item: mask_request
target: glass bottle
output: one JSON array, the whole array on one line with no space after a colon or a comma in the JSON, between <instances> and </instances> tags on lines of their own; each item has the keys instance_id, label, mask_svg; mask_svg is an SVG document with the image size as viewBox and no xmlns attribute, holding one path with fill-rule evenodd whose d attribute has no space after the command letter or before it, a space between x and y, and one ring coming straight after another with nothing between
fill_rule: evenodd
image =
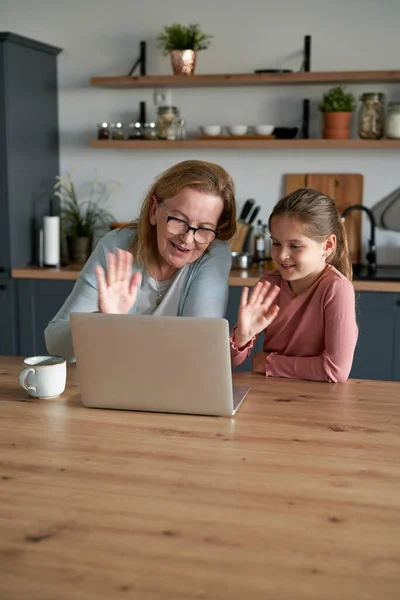
<instances>
[{"instance_id":1,"label":"glass bottle","mask_svg":"<svg viewBox=\"0 0 400 600\"><path fill-rule=\"evenodd\" d=\"M382 138L384 134L385 104L385 95L382 93L375 92L373 93L363 93L360 99L362 102L359 115L359 125L358 132L360 138L365 139L377 140Z\"/></svg>"},{"instance_id":2,"label":"glass bottle","mask_svg":"<svg viewBox=\"0 0 400 600\"><path fill-rule=\"evenodd\" d=\"M386 137L393 139L400 139L400 102L390 102L388 105L388 110L386 119L385 128Z\"/></svg>"},{"instance_id":3,"label":"glass bottle","mask_svg":"<svg viewBox=\"0 0 400 600\"><path fill-rule=\"evenodd\" d=\"M157 118L156 123L157 134L159 139L169 140L173 140L177 139L178 128L179 122L179 111L177 107L173 106L159 106L158 109L158 114Z\"/></svg>"},{"instance_id":4,"label":"glass bottle","mask_svg":"<svg viewBox=\"0 0 400 600\"><path fill-rule=\"evenodd\" d=\"M178 122L177 139L181 139L182 140L186 139L186 123L185 119L179 119Z\"/></svg>"},{"instance_id":5,"label":"glass bottle","mask_svg":"<svg viewBox=\"0 0 400 600\"><path fill-rule=\"evenodd\" d=\"M147 122L149 123L145 123L142 125L143 129L143 135L144 139L149 140L155 140L157 139L157 135L156 124L153 122Z\"/></svg>"},{"instance_id":6,"label":"glass bottle","mask_svg":"<svg viewBox=\"0 0 400 600\"><path fill-rule=\"evenodd\" d=\"M107 122L102 122L102 123L98 125L98 139L101 140L108 140L110 137L110 133L109 126Z\"/></svg>"},{"instance_id":7,"label":"glass bottle","mask_svg":"<svg viewBox=\"0 0 400 600\"><path fill-rule=\"evenodd\" d=\"M128 128L128 138L129 140L142 139L143 137L142 125L141 123L137 121L138 122L133 122L129 123Z\"/></svg>"},{"instance_id":8,"label":"glass bottle","mask_svg":"<svg viewBox=\"0 0 400 600\"><path fill-rule=\"evenodd\" d=\"M254 237L254 262L263 264L265 259L265 245L264 232L261 218L257 222L257 228L256 233Z\"/></svg>"},{"instance_id":9,"label":"glass bottle","mask_svg":"<svg viewBox=\"0 0 400 600\"><path fill-rule=\"evenodd\" d=\"M112 139L115 140L124 140L123 125L121 122L117 122L117 123L112 125Z\"/></svg>"}]
</instances>

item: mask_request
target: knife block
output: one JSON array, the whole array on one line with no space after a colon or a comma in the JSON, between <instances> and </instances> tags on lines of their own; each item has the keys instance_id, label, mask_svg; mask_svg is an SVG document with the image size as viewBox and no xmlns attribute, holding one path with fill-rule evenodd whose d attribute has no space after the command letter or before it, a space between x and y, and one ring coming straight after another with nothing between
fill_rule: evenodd
<instances>
[{"instance_id":1,"label":"knife block","mask_svg":"<svg viewBox=\"0 0 400 600\"><path fill-rule=\"evenodd\" d=\"M236 221L236 232L232 239L230 240L229 245L232 252L237 252L241 253L243 250L248 232L251 227L243 222Z\"/></svg>"},{"instance_id":2,"label":"knife block","mask_svg":"<svg viewBox=\"0 0 400 600\"><path fill-rule=\"evenodd\" d=\"M251 226L248 226L248 230L243 244L243 250L241 251L252 254L252 250L250 246L251 239L253 234L253 226L249 225Z\"/></svg>"}]
</instances>

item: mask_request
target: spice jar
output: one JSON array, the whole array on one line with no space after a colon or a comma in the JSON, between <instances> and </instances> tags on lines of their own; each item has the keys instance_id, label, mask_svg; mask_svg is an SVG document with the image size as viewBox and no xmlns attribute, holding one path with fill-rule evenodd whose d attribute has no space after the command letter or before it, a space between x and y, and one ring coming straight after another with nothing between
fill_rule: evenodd
<instances>
[{"instance_id":1,"label":"spice jar","mask_svg":"<svg viewBox=\"0 0 400 600\"><path fill-rule=\"evenodd\" d=\"M153 122L143 123L143 135L144 139L149 140L153 140L157 139L157 137L156 124Z\"/></svg>"},{"instance_id":2,"label":"spice jar","mask_svg":"<svg viewBox=\"0 0 400 600\"><path fill-rule=\"evenodd\" d=\"M385 126L385 130L387 138L396 139L400 139L400 102L390 102L388 105L388 109Z\"/></svg>"},{"instance_id":3,"label":"spice jar","mask_svg":"<svg viewBox=\"0 0 400 600\"><path fill-rule=\"evenodd\" d=\"M143 137L142 124L139 122L130 122L128 126L128 139L132 140L137 139L142 139Z\"/></svg>"},{"instance_id":4,"label":"spice jar","mask_svg":"<svg viewBox=\"0 0 400 600\"><path fill-rule=\"evenodd\" d=\"M158 114L156 122L157 134L159 139L169 140L173 140L177 139L177 135L179 120L179 111L177 107L173 106L159 106L158 109Z\"/></svg>"},{"instance_id":5,"label":"spice jar","mask_svg":"<svg viewBox=\"0 0 400 600\"><path fill-rule=\"evenodd\" d=\"M119 122L115 124L112 124L112 130L111 134L113 140L124 140L123 125L121 122Z\"/></svg>"},{"instance_id":6,"label":"spice jar","mask_svg":"<svg viewBox=\"0 0 400 600\"><path fill-rule=\"evenodd\" d=\"M104 122L98 125L98 139L101 140L108 140L110 137L110 133L109 126L107 122Z\"/></svg>"},{"instance_id":7,"label":"spice jar","mask_svg":"<svg viewBox=\"0 0 400 600\"><path fill-rule=\"evenodd\" d=\"M384 134L385 102L385 95L382 93L375 92L377 93L364 93L361 97L362 104L360 109L359 120L359 137L363 139L370 139L374 140L382 138Z\"/></svg>"}]
</instances>

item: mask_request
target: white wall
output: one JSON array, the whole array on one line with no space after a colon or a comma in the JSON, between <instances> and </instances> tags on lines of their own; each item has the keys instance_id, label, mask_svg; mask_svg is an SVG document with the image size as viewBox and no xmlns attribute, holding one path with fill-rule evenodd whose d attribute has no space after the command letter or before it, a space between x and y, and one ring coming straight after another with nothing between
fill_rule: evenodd
<instances>
[{"instance_id":1,"label":"white wall","mask_svg":"<svg viewBox=\"0 0 400 600\"><path fill-rule=\"evenodd\" d=\"M102 179L116 179L124 185L123 190L114 196L111 207L117 220L129 220L136 215L145 191L158 173L176 162L188 158L200 158L220 163L231 173L236 183L239 209L247 197L254 197L263 206L261 217L266 220L273 205L282 194L283 174L293 172L344 172L363 173L365 178L364 203L369 207L400 184L400 152L396 150L330 150L326 151L290 150L198 150L180 151L96 150L89 147L89 140L95 136L97 122L136 119L139 102L146 99L148 109L152 108L152 90L114 90L89 87L90 76L126 75L138 56L139 40L147 40L149 74L171 74L170 63L156 47L156 37L165 24L198 22L206 32L215 35L211 47L198 55L197 73L251 72L257 68L287 67L296 70L300 67L304 35L312 35L312 70L342 70L399 69L400 0L279 0L248 0L238 5L231 0L96 0L2 0L0 7L1 29L29 37L61 47L63 51L59 56L59 99L62 173L77 166L76 181L87 181L96 166ZM284 125L298 125L301 118L301 98L312 98L313 136L319 136L320 116L316 108L319 97L329 86L310 86L174 89L172 97L193 133L201 123L272 123ZM400 233L378 231L379 263L400 263ZM385 91L389 100L400 100L400 85L347 85L357 96L364 91ZM369 227L364 227L363 238L365 243Z\"/></svg>"}]
</instances>

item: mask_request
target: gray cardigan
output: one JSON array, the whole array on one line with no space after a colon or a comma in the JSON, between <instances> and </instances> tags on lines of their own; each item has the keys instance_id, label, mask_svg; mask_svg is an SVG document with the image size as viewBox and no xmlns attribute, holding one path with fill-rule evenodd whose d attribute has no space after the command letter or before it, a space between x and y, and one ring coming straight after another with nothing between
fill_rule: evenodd
<instances>
[{"instance_id":1,"label":"gray cardigan","mask_svg":"<svg viewBox=\"0 0 400 600\"><path fill-rule=\"evenodd\" d=\"M89 259L80 273L71 293L59 311L49 323L45 331L45 341L49 353L55 355L62 356L69 360L74 360L74 353L70 329L69 316L71 312L93 312L98 310L98 300L97 283L94 266L99 265L106 269L106 257L108 252L114 251L118 248L125 249L129 248L136 234L135 229L120 229L109 232L99 241ZM216 240L209 247L208 252L203 254L193 263L188 266L186 277L179 300L177 316L210 317L223 317L225 313L228 293L228 282L231 265L231 256L229 247L227 243ZM138 299L129 313L134 314L137 308L140 291L139 289ZM137 264L133 264L133 271L143 272L142 268Z\"/></svg>"}]
</instances>

